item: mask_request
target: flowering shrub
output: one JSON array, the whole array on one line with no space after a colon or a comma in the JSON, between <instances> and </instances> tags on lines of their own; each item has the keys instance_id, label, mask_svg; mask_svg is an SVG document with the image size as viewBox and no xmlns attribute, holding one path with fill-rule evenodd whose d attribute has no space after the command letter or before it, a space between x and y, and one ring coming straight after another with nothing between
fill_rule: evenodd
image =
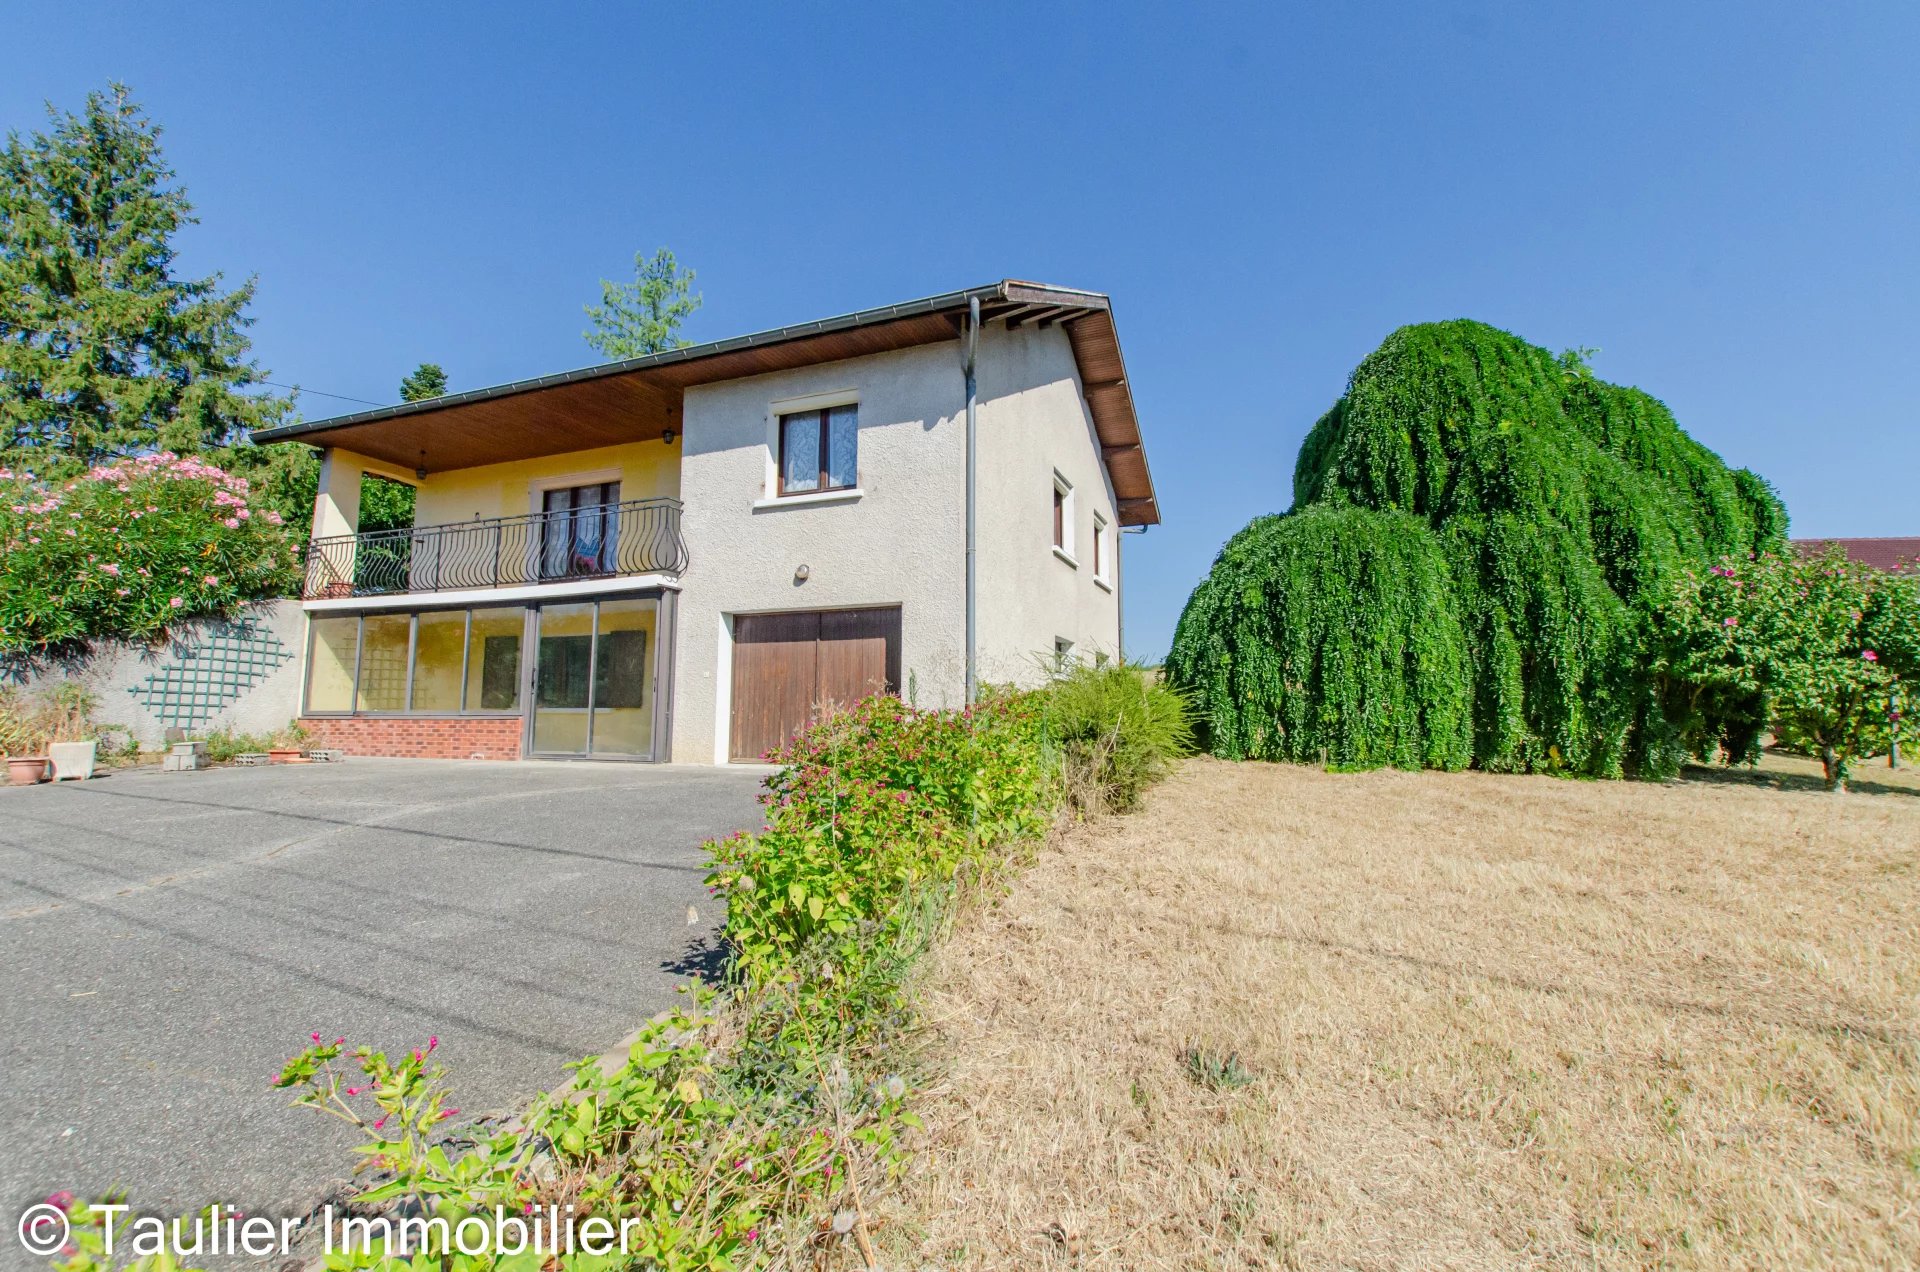
<instances>
[{"instance_id":1,"label":"flowering shrub","mask_svg":"<svg viewBox=\"0 0 1920 1272\"><path fill-rule=\"evenodd\" d=\"M183 619L230 612L245 600L285 594L296 584L298 549L278 513L257 505L246 481L198 459L163 452L96 467L67 482L51 485L0 467L0 656L41 653L105 638L149 638Z\"/></svg>"},{"instance_id":2,"label":"flowering shrub","mask_svg":"<svg viewBox=\"0 0 1920 1272\"><path fill-rule=\"evenodd\" d=\"M1770 724L1780 741L1808 749L1822 759L1829 788L1844 789L1856 758L1884 751L1895 728L1912 728L1915 688L1920 685L1920 579L1887 575L1849 561L1837 547L1825 554L1726 558L1707 571L1685 574L1658 619L1663 638L1662 668L1705 721L1705 731L1724 746L1731 761L1753 756L1761 730Z\"/></svg>"},{"instance_id":3,"label":"flowering shrub","mask_svg":"<svg viewBox=\"0 0 1920 1272\"><path fill-rule=\"evenodd\" d=\"M767 782L768 826L756 836L743 833L707 845L715 867L708 884L728 902L728 937L745 961L784 957L819 931L846 938L861 921L885 920L902 894L984 865L999 846L1042 830L1046 792L1037 706L1030 698L1001 695L961 712L919 711L889 696L876 694L845 713L828 718L767 757L784 767Z\"/></svg>"}]
</instances>

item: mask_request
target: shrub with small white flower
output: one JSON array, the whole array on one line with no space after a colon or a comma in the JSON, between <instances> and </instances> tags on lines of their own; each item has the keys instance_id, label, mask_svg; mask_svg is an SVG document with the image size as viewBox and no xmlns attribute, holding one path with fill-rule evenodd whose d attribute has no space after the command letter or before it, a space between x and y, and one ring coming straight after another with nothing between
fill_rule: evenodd
<instances>
[{"instance_id":1,"label":"shrub with small white flower","mask_svg":"<svg viewBox=\"0 0 1920 1272\"><path fill-rule=\"evenodd\" d=\"M1661 614L1662 670L1691 709L1712 721L1707 732L1719 735L1732 762L1752 758L1761 729L1770 726L1779 741L1820 757L1829 789L1844 789L1857 759L1884 752L1892 738L1910 741L1920 694L1920 576L1887 574L1851 561L1837 547L1823 554L1726 558L1706 572L1683 577Z\"/></svg>"},{"instance_id":2,"label":"shrub with small white flower","mask_svg":"<svg viewBox=\"0 0 1920 1272\"><path fill-rule=\"evenodd\" d=\"M245 601L288 594L297 583L299 547L277 513L257 502L246 480L196 458L161 452L95 467L74 479L52 484L0 467L0 657L31 656L79 648L96 639L151 639L182 620L230 613Z\"/></svg>"}]
</instances>

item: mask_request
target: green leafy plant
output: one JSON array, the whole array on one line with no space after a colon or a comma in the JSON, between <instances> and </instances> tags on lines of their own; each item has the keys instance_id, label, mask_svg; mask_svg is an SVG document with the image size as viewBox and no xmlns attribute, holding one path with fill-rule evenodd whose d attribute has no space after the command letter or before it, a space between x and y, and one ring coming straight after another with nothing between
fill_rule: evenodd
<instances>
[{"instance_id":1,"label":"green leafy plant","mask_svg":"<svg viewBox=\"0 0 1920 1272\"><path fill-rule=\"evenodd\" d=\"M1236 1053L1202 1045L1186 1047L1181 1053L1182 1065L1189 1079L1199 1086L1217 1092L1235 1090L1251 1084L1255 1079L1254 1075L1244 1067Z\"/></svg>"},{"instance_id":2,"label":"green leafy plant","mask_svg":"<svg viewBox=\"0 0 1920 1272\"><path fill-rule=\"evenodd\" d=\"M17 686L0 684L0 753L10 757L44 756L51 738L43 705Z\"/></svg>"},{"instance_id":3,"label":"green leafy plant","mask_svg":"<svg viewBox=\"0 0 1920 1272\"><path fill-rule=\"evenodd\" d=\"M1062 791L1069 805L1085 815L1133 809L1148 786L1162 777L1175 760L1192 751L1193 733L1185 698L1151 669L1114 662L1103 666L1077 664L1065 670L1040 698L1047 739L1059 749Z\"/></svg>"},{"instance_id":4,"label":"green leafy plant","mask_svg":"<svg viewBox=\"0 0 1920 1272\"><path fill-rule=\"evenodd\" d=\"M116 726L102 726L92 719L100 703L97 694L80 682L67 680L30 692L13 685L0 685L0 752L9 755L42 755L51 743L87 741L125 731Z\"/></svg>"},{"instance_id":5,"label":"green leafy plant","mask_svg":"<svg viewBox=\"0 0 1920 1272\"><path fill-rule=\"evenodd\" d=\"M1754 474L1732 469L1681 431L1666 407L1645 393L1594 378L1580 350L1560 358L1485 324L1457 321L1402 327L1354 370L1345 393L1309 433L1296 460L1293 511L1257 520L1229 541L1185 608L1166 664L1169 680L1191 696L1206 746L1220 755L1361 767L1381 765L1654 776L1673 773L1695 744L1651 667L1650 624L1672 581L1687 565L1783 545L1786 514L1770 489Z\"/></svg>"},{"instance_id":6,"label":"green leafy plant","mask_svg":"<svg viewBox=\"0 0 1920 1272\"><path fill-rule=\"evenodd\" d=\"M45 696L46 725L49 741L54 743L77 742L96 739L99 730L92 717L100 703L98 695L78 681L63 681L53 687Z\"/></svg>"},{"instance_id":7,"label":"green leafy plant","mask_svg":"<svg viewBox=\"0 0 1920 1272\"><path fill-rule=\"evenodd\" d=\"M67 482L49 484L0 468L0 657L29 657L78 648L98 639L149 639L185 619L230 613L247 600L287 594L297 583L298 550L275 511L256 508L249 483L203 461L162 452L93 468Z\"/></svg>"},{"instance_id":8,"label":"green leafy plant","mask_svg":"<svg viewBox=\"0 0 1920 1272\"><path fill-rule=\"evenodd\" d=\"M207 742L207 757L214 763L228 763L239 755L266 752L283 748L304 747L311 739L311 734L297 721L291 721L286 726L268 733L260 734L234 731L228 726L206 732L200 740Z\"/></svg>"},{"instance_id":9,"label":"green leafy plant","mask_svg":"<svg viewBox=\"0 0 1920 1272\"><path fill-rule=\"evenodd\" d=\"M1681 576L1660 615L1661 669L1674 683L1674 696L1696 715L1703 736L1712 739L1735 762L1753 757L1763 728L1770 723L1781 740L1820 757L1829 789L1844 790L1859 757L1884 752L1895 737L1911 738L1920 676L1920 577L1887 575L1852 562L1837 547L1819 555L1779 554L1723 559L1719 564Z\"/></svg>"}]
</instances>

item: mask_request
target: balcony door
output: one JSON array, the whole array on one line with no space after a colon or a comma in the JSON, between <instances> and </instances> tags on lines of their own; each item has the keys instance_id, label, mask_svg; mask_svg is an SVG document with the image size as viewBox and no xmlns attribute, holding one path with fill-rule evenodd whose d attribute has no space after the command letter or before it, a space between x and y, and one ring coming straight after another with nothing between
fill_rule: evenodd
<instances>
[{"instance_id":1,"label":"balcony door","mask_svg":"<svg viewBox=\"0 0 1920 1272\"><path fill-rule=\"evenodd\" d=\"M543 579L609 574L615 571L618 531L619 481L610 481L544 491L540 543L540 574Z\"/></svg>"},{"instance_id":2,"label":"balcony door","mask_svg":"<svg viewBox=\"0 0 1920 1272\"><path fill-rule=\"evenodd\" d=\"M650 759L654 755L660 601L654 598L623 598L539 606L533 675L530 752L541 757L568 758Z\"/></svg>"}]
</instances>

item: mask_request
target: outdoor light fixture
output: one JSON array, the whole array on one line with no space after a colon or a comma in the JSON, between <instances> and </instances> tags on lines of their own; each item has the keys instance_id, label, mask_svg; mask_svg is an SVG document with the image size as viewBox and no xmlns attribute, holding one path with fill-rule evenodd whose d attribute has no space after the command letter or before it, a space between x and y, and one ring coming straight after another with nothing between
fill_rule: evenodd
<instances>
[{"instance_id":1,"label":"outdoor light fixture","mask_svg":"<svg viewBox=\"0 0 1920 1272\"><path fill-rule=\"evenodd\" d=\"M801 564L796 569L794 573L794 578L797 583L804 583L810 576L810 567L806 564Z\"/></svg>"},{"instance_id":2,"label":"outdoor light fixture","mask_svg":"<svg viewBox=\"0 0 1920 1272\"><path fill-rule=\"evenodd\" d=\"M669 428L663 431L662 438L665 444L671 446L674 442L677 435L675 429Z\"/></svg>"}]
</instances>

